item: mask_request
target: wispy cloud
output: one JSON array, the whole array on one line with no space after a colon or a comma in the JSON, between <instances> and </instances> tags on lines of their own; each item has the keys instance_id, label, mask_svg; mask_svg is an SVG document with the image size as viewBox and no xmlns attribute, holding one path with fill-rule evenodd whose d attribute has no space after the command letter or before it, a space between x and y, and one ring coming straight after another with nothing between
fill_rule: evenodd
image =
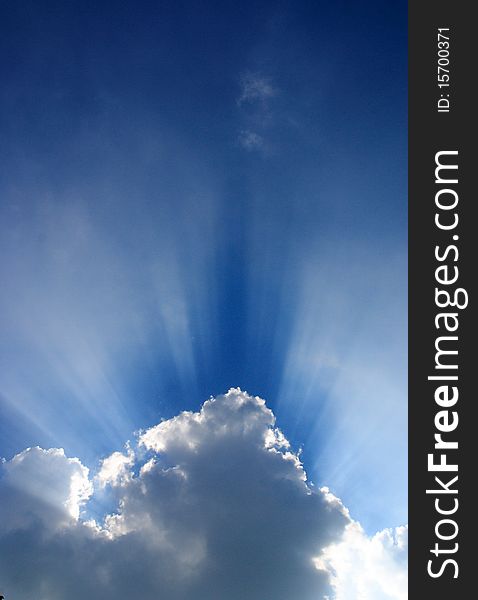
<instances>
[{"instance_id":1,"label":"wispy cloud","mask_svg":"<svg viewBox=\"0 0 478 600\"><path fill-rule=\"evenodd\" d=\"M237 102L239 106L248 103L264 103L271 98L277 95L277 91L270 79L257 73L247 72L241 79L241 92Z\"/></svg>"},{"instance_id":2,"label":"wispy cloud","mask_svg":"<svg viewBox=\"0 0 478 600\"><path fill-rule=\"evenodd\" d=\"M278 95L278 90L273 84L271 79L259 73L248 72L241 77L240 84L240 93L236 101L240 114L241 119L245 126L238 135L238 139L240 146L249 151L265 149L265 136L271 124L272 113L271 108L271 100Z\"/></svg>"},{"instance_id":3,"label":"wispy cloud","mask_svg":"<svg viewBox=\"0 0 478 600\"><path fill-rule=\"evenodd\" d=\"M264 140L262 136L255 132L246 130L240 132L239 137L239 142L244 149L249 150L257 150L263 148Z\"/></svg>"}]
</instances>

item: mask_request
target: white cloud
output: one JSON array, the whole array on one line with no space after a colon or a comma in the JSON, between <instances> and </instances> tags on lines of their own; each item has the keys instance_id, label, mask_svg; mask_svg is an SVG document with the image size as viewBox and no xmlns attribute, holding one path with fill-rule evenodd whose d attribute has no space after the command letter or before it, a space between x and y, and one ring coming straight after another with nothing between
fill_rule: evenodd
<instances>
[{"instance_id":1,"label":"white cloud","mask_svg":"<svg viewBox=\"0 0 478 600\"><path fill-rule=\"evenodd\" d=\"M393 529L386 529L369 538L357 522L351 522L346 528L342 541L327 548L323 554L316 562L317 567L332 572L332 581L336 600L407 600L407 569L408 527L404 526Z\"/></svg>"},{"instance_id":2,"label":"white cloud","mask_svg":"<svg viewBox=\"0 0 478 600\"><path fill-rule=\"evenodd\" d=\"M337 600L357 600L364 585L371 585L369 571L379 573L373 581L379 592L366 600L404 599L403 587L393 595L379 595L383 580L402 587L404 567L393 555L396 544L392 534L382 533L369 540L351 520L345 507L326 489L316 489L307 479L304 468L282 433L275 426L275 418L262 399L232 388L227 394L207 401L198 412L185 412L140 433L137 446L104 459L96 476L100 488L109 488L117 502L115 510L97 523L78 518L93 489L87 470L78 459L68 459L62 450L28 449L2 465L0 523L0 580L7 596L23 600L75 600L81 598L108 600L122 596L146 599L185 600L262 600L269 597L278 600L318 600L337 596Z\"/></svg>"},{"instance_id":3,"label":"white cloud","mask_svg":"<svg viewBox=\"0 0 478 600\"><path fill-rule=\"evenodd\" d=\"M131 480L133 475L131 469L134 463L134 453L129 447L126 454L119 452L115 452L101 462L101 467L96 477L96 479L101 487L105 487L106 485L117 486L125 485Z\"/></svg>"},{"instance_id":4,"label":"white cloud","mask_svg":"<svg viewBox=\"0 0 478 600\"><path fill-rule=\"evenodd\" d=\"M93 487L88 477L90 471L76 458L67 458L63 449L51 449L45 450L38 447L25 449L10 461L4 462L1 466L0 495L2 499L2 506L0 514L0 531L7 531L27 527L33 522L41 521L44 526L52 530L71 524L79 519L81 508L91 496Z\"/></svg>"}]
</instances>

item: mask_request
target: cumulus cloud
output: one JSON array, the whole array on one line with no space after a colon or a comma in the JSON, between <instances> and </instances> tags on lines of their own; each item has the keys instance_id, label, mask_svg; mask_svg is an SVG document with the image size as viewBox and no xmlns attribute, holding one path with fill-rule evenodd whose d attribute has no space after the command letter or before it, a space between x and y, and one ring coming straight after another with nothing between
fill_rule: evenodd
<instances>
[{"instance_id":1,"label":"cumulus cloud","mask_svg":"<svg viewBox=\"0 0 478 600\"><path fill-rule=\"evenodd\" d=\"M76 522L79 518L81 508L92 494L93 488L88 476L90 471L76 458L67 458L63 449L53 449L45 450L38 447L29 448L18 454L10 461L4 462L0 467L1 478L0 483L0 496L2 500L0 510L0 532L27 528L33 523L41 522L43 526L53 531Z\"/></svg>"},{"instance_id":2,"label":"cumulus cloud","mask_svg":"<svg viewBox=\"0 0 478 600\"><path fill-rule=\"evenodd\" d=\"M132 478L133 474L131 468L133 467L135 458L134 453L129 446L127 453L116 452L101 461L101 467L96 477L99 486L103 488L109 485L114 487L120 485L126 485Z\"/></svg>"},{"instance_id":3,"label":"cumulus cloud","mask_svg":"<svg viewBox=\"0 0 478 600\"><path fill-rule=\"evenodd\" d=\"M393 585L403 586L401 556L397 538L385 532L370 540L351 519L339 499L309 482L299 458L275 423L274 415L261 399L233 388L225 395L206 401L198 412L185 412L138 434L137 444L102 460L97 474L90 479L88 471L77 459L67 458L62 450L30 448L2 464L0 484L0 581L9 597L24 600L75 600L81 598L108 600L122 596L146 599L183 600L261 600L265 598L311 600L335 598L339 600L404 599L403 588L394 594L361 596L354 592L354 579L363 590L371 579L362 572L363 568L380 573L371 583L381 585L390 571L394 573ZM94 522L88 515L88 501L94 499L93 481L99 493L107 487L116 498L115 510Z\"/></svg>"},{"instance_id":4,"label":"cumulus cloud","mask_svg":"<svg viewBox=\"0 0 478 600\"><path fill-rule=\"evenodd\" d=\"M345 534L340 542L325 549L321 557L316 560L317 567L331 573L335 600L407 600L407 588L408 526L382 530L370 538L364 532L359 523L351 522L346 528Z\"/></svg>"}]
</instances>

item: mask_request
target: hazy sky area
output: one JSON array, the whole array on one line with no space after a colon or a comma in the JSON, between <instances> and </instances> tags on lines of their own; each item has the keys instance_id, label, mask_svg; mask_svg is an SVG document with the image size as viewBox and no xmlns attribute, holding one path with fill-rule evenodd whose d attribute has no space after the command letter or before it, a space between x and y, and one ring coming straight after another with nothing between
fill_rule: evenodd
<instances>
[{"instance_id":1,"label":"hazy sky area","mask_svg":"<svg viewBox=\"0 0 478 600\"><path fill-rule=\"evenodd\" d=\"M143 432L188 410L198 413L204 401L236 387L263 398L317 490L326 485L369 534L407 523L407 383L406 379L407 219L407 16L404 2L174 2L11 1L0 6L0 456L9 461L28 447L60 448L94 476L105 457L135 446ZM97 518L112 498L86 503L87 493L78 505L83 519ZM134 491L123 492L134 503Z\"/></svg>"}]
</instances>

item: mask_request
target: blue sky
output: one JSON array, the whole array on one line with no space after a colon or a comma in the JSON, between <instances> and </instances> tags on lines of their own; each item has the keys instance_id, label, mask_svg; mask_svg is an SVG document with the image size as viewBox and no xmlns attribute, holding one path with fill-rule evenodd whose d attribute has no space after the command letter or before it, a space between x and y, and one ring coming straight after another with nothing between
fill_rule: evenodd
<instances>
[{"instance_id":1,"label":"blue sky","mask_svg":"<svg viewBox=\"0 0 478 600\"><path fill-rule=\"evenodd\" d=\"M369 532L407 522L406 443L406 222L407 48L405 3L303 2L18 2L2 10L0 45L1 282L0 317L0 455L9 458L29 446L60 447L92 468L137 432L185 410L197 410L204 400L237 386L266 400L314 482L331 488Z\"/></svg>"}]
</instances>

